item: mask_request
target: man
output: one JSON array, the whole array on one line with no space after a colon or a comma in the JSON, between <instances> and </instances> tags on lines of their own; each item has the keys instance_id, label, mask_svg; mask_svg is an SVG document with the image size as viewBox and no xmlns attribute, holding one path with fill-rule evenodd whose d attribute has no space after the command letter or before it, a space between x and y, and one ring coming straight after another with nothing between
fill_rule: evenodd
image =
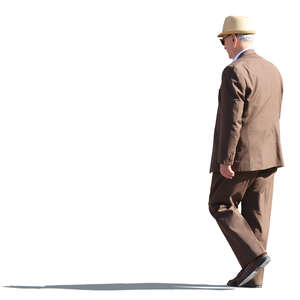
<instances>
[{"instance_id":1,"label":"man","mask_svg":"<svg viewBox=\"0 0 300 300\"><path fill-rule=\"evenodd\" d=\"M209 211L215 219L237 258L242 268L235 278L228 281L227 286L262 287L265 264L270 263L270 258L266 251L270 219L274 176L278 167L284 166L280 140L280 131L279 124L283 89L281 76L277 68L271 63L254 52L252 41L255 30L248 17L230 16L225 19L222 32L217 37L222 37L221 41L229 56L233 61L223 70L221 85L218 98L218 108L215 127L210 172L213 172L209 197ZM240 212L238 208L240 202L242 207Z\"/></svg>"}]
</instances>

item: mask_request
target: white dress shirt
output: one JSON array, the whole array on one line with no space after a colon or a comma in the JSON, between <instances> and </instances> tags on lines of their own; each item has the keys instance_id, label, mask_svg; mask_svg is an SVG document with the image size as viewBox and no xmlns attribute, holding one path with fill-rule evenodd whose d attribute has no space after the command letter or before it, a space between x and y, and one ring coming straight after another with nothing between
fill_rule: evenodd
<instances>
[{"instance_id":1,"label":"white dress shirt","mask_svg":"<svg viewBox=\"0 0 300 300\"><path fill-rule=\"evenodd\" d=\"M234 57L235 58L231 61L233 62L237 60L240 55L244 52L249 49L253 49L251 48L247 48L242 50Z\"/></svg>"}]
</instances>

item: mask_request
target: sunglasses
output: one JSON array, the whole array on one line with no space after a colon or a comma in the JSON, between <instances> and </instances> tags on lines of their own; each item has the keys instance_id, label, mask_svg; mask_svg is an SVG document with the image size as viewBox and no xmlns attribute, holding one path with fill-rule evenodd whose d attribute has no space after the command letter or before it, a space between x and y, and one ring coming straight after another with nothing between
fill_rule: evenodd
<instances>
[{"instance_id":1,"label":"sunglasses","mask_svg":"<svg viewBox=\"0 0 300 300\"><path fill-rule=\"evenodd\" d=\"M225 36L221 39L220 40L221 43L224 47L225 42L225 38L231 35L232 34L230 34Z\"/></svg>"}]
</instances>

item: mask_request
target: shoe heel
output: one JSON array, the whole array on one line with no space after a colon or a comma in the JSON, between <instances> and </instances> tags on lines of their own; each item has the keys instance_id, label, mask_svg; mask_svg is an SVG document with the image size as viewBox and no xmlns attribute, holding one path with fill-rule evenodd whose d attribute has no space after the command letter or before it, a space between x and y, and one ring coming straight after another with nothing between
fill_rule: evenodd
<instances>
[{"instance_id":1,"label":"shoe heel","mask_svg":"<svg viewBox=\"0 0 300 300\"><path fill-rule=\"evenodd\" d=\"M259 266L259 268L263 268L271 261L270 257L266 257L268 258Z\"/></svg>"}]
</instances>

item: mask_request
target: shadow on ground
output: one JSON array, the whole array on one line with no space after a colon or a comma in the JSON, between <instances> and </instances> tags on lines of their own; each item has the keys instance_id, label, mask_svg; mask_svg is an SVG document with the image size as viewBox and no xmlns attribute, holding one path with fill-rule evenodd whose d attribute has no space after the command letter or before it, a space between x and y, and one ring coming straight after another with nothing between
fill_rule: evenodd
<instances>
[{"instance_id":1,"label":"shadow on ground","mask_svg":"<svg viewBox=\"0 0 300 300\"><path fill-rule=\"evenodd\" d=\"M165 283L112 283L108 284L86 284L64 285L57 285L35 286L4 286L8 288L31 289L67 289L88 290L145 290L168 289L189 289L212 290L230 290L234 289L225 285L219 285L197 284Z\"/></svg>"}]
</instances>

